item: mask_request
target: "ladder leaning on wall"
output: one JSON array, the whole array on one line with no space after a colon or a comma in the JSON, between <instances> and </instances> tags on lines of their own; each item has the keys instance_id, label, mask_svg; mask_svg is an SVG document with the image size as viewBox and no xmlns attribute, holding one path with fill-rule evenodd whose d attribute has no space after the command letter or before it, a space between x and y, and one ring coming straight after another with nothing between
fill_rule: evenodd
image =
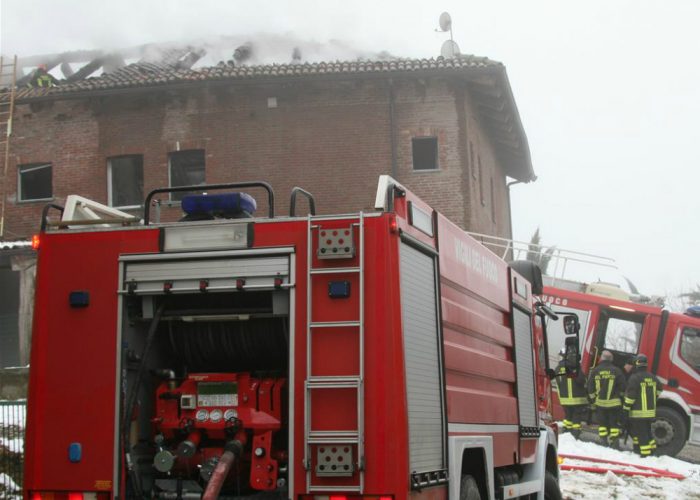
<instances>
[{"instance_id":1,"label":"ladder leaning on wall","mask_svg":"<svg viewBox=\"0 0 700 500\"><path fill-rule=\"evenodd\" d=\"M16 55L11 58L5 57L0 55L0 161L2 161L0 183L1 196L0 217L0 238L3 238L5 234L5 213L8 191L8 173L10 154L10 143L12 132L12 120L14 112L14 105L16 92L17 62L17 57Z\"/></svg>"}]
</instances>

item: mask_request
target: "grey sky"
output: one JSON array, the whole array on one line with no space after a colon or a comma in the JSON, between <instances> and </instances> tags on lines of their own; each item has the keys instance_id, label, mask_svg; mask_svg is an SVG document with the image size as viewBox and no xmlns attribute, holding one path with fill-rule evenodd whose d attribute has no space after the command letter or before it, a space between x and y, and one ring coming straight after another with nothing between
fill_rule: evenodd
<instances>
[{"instance_id":1,"label":"grey sky","mask_svg":"<svg viewBox=\"0 0 700 500\"><path fill-rule=\"evenodd\" d=\"M646 293L662 294L692 287L700 281L698 218L700 206L696 192L700 183L700 66L697 62L699 45L697 22L700 18L700 1L612 1L565 2L559 1L419 2L313 1L277 2L207 1L53 1L1 0L0 50L6 54L28 55L92 48L124 47L149 42L188 40L211 35L288 34L321 42L339 38L361 49L412 57L436 56L445 35L434 32L439 14L445 9L453 15L454 37L464 52L491 58L505 63L528 137L538 181L512 187L515 238L527 240L539 224L545 243L615 257L625 273Z\"/></svg>"}]
</instances>

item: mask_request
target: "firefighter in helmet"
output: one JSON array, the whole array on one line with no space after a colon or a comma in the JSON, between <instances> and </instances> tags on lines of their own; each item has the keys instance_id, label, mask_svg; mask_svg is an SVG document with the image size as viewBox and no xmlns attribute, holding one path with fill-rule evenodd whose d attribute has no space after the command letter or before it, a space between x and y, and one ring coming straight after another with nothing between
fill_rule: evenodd
<instances>
[{"instance_id":1,"label":"firefighter in helmet","mask_svg":"<svg viewBox=\"0 0 700 500\"><path fill-rule=\"evenodd\" d=\"M44 64L39 64L27 86L32 87L52 87L56 85L57 81L55 77L48 73L48 67Z\"/></svg>"},{"instance_id":2,"label":"firefighter in helmet","mask_svg":"<svg viewBox=\"0 0 700 500\"><path fill-rule=\"evenodd\" d=\"M640 353L634 360L634 367L627 384L622 417L622 421L627 421L630 434L633 438L634 450L642 456L650 456L657 446L651 432L651 424L656 415L656 402L661 389L661 384L655 375L647 371L648 360L646 355Z\"/></svg>"},{"instance_id":3,"label":"firefighter in helmet","mask_svg":"<svg viewBox=\"0 0 700 500\"><path fill-rule=\"evenodd\" d=\"M566 364L566 349L563 347L559 353L560 360L556 368L556 383L559 400L565 412L565 417L563 421L564 431L569 432L578 439L582 428L581 423L587 410L588 400L586 389L586 381L583 373L579 370L572 371Z\"/></svg>"},{"instance_id":4,"label":"firefighter in helmet","mask_svg":"<svg viewBox=\"0 0 700 500\"><path fill-rule=\"evenodd\" d=\"M589 398L593 403L596 410L596 415L598 423L599 444L608 445L614 448L618 448L621 431L619 426L620 416L625 389L625 377L621 369L613 364L613 355L610 351L604 350L601 355L599 364L591 371L588 382L588 388Z\"/></svg>"}]
</instances>

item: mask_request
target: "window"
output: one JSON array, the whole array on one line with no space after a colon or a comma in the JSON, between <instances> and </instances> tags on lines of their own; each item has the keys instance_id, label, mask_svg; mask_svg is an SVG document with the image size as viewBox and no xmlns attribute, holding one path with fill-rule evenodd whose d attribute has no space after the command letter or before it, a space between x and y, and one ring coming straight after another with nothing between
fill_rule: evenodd
<instances>
[{"instance_id":1,"label":"window","mask_svg":"<svg viewBox=\"0 0 700 500\"><path fill-rule=\"evenodd\" d=\"M438 148L437 137L418 137L412 139L413 167L414 170L434 170L438 169Z\"/></svg>"},{"instance_id":2,"label":"window","mask_svg":"<svg viewBox=\"0 0 700 500\"><path fill-rule=\"evenodd\" d=\"M476 166L474 160L474 153L473 144L470 140L469 143L469 163L471 171L471 174L473 179L477 179L477 175Z\"/></svg>"},{"instance_id":3,"label":"window","mask_svg":"<svg viewBox=\"0 0 700 500\"><path fill-rule=\"evenodd\" d=\"M481 205L485 207L485 201L483 181L483 176L482 165L480 155L477 155L478 176L479 184L479 190Z\"/></svg>"},{"instance_id":4,"label":"window","mask_svg":"<svg viewBox=\"0 0 700 500\"><path fill-rule=\"evenodd\" d=\"M494 183L493 178L490 178L490 184L491 206L491 216L492 222L496 223L496 203L495 196Z\"/></svg>"},{"instance_id":5,"label":"window","mask_svg":"<svg viewBox=\"0 0 700 500\"><path fill-rule=\"evenodd\" d=\"M604 348L625 353L637 353L643 325L643 319L629 314L619 313L608 310L602 312L601 318L600 327L604 329Z\"/></svg>"},{"instance_id":6,"label":"window","mask_svg":"<svg viewBox=\"0 0 700 500\"><path fill-rule=\"evenodd\" d=\"M170 168L170 187L182 186L200 185L205 183L205 163L204 150L189 150L171 153L169 158ZM181 200L189 192L179 192L170 194L173 200Z\"/></svg>"},{"instance_id":7,"label":"window","mask_svg":"<svg viewBox=\"0 0 700 500\"><path fill-rule=\"evenodd\" d=\"M700 373L700 329L690 328L687 327L683 329L681 338L680 351L681 357L693 368Z\"/></svg>"},{"instance_id":8,"label":"window","mask_svg":"<svg viewBox=\"0 0 700 500\"><path fill-rule=\"evenodd\" d=\"M38 163L34 164L20 165L18 173L18 184L19 201L27 201L51 199L53 195L52 188L52 165L49 163Z\"/></svg>"},{"instance_id":9,"label":"window","mask_svg":"<svg viewBox=\"0 0 700 500\"><path fill-rule=\"evenodd\" d=\"M143 200L143 157L140 155L130 155L126 156L115 157L108 159L108 201L110 206L117 207L137 207L141 205Z\"/></svg>"}]
</instances>

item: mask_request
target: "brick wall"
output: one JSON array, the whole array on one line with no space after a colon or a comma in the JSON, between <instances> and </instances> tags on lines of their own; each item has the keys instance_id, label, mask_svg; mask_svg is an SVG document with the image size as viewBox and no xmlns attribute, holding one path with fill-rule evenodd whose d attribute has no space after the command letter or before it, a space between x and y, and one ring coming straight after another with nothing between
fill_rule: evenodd
<instances>
[{"instance_id":1,"label":"brick wall","mask_svg":"<svg viewBox=\"0 0 700 500\"><path fill-rule=\"evenodd\" d=\"M291 187L300 185L315 195L319 213L371 210L379 174L391 173L392 164L388 81L376 79L346 81L205 87L187 90L127 94L16 106L9 180L10 184L6 223L6 238L27 237L38 229L41 210L46 201L16 203L17 166L25 163L52 162L54 201L62 205L66 195L73 193L107 203L107 157L128 154L144 155L144 191L168 185L168 152L189 149L205 149L207 183L256 180L271 182L277 195L276 213L287 214ZM438 78L427 80L394 80L397 163L398 180L463 227L504 235L510 234L505 179L487 135L483 131L471 99L462 84ZM415 136L435 136L439 141L438 171L413 171L411 141ZM469 148L481 161L485 200L482 206L479 188L479 178L470 159ZM276 97L278 107L268 108L268 97ZM298 203L301 212L306 207L303 200ZM492 219L492 203L495 207L495 223ZM491 178L495 187L491 198Z\"/></svg>"}]
</instances>

